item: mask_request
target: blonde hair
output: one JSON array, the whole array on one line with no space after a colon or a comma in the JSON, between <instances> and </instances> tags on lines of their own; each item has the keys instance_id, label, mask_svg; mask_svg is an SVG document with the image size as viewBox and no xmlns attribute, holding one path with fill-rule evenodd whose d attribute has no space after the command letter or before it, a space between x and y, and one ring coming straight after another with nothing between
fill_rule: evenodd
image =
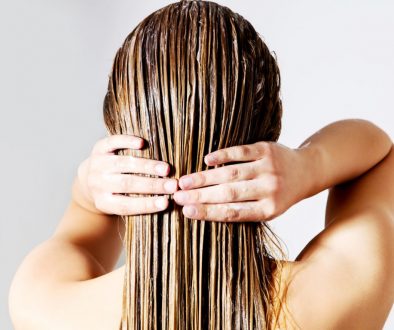
<instances>
[{"instance_id":1,"label":"blonde hair","mask_svg":"<svg viewBox=\"0 0 394 330\"><path fill-rule=\"evenodd\" d=\"M203 161L203 155L218 149L261 141L277 141L281 128L282 105L280 97L280 75L276 60L251 24L240 15L212 1L180 1L166 6L150 14L128 35L115 57L104 103L104 120L109 134L132 134L144 138L149 144L148 148L140 150L120 149L119 154L136 156L166 161L174 167L169 177L178 178L186 174L207 169ZM184 217L181 207L170 200L170 207L163 212L133 216L123 216L126 228L124 240L126 258L121 329L255 329L270 329L274 327L280 307L274 273L280 273L281 262L278 258L284 255L278 240L266 222L224 223L195 220Z\"/></svg>"}]
</instances>

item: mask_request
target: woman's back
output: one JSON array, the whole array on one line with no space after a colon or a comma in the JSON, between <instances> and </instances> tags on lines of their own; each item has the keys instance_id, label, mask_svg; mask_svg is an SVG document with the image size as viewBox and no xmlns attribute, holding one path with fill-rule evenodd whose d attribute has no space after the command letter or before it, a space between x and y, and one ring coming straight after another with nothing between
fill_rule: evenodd
<instances>
[{"instance_id":1,"label":"woman's back","mask_svg":"<svg viewBox=\"0 0 394 330\"><path fill-rule=\"evenodd\" d=\"M294 262L284 261L283 274L275 274L275 278L280 279L280 293L285 297L286 305L280 315L280 329L297 328L291 320L295 321L303 329L381 329L391 308L394 297L394 249L393 245L394 225L393 219L394 181L394 151L391 143L390 152L376 165L360 176L330 189L326 211L326 228L307 245ZM40 245L30 253L17 272L10 293L10 310L16 330L25 329L115 329L119 325L122 307L122 293L125 266L107 272L87 250L67 241L64 234L65 229L74 231L81 223L81 216L89 223L95 222L99 228L100 216L91 214L71 204L56 235ZM102 218L103 224L112 228L105 236L118 235L119 223ZM326 163L337 161L344 163L343 158L333 157L329 162L327 154ZM382 135L377 130L374 139ZM86 227L90 233L94 227ZM373 136L365 136L366 141Z\"/></svg>"}]
</instances>

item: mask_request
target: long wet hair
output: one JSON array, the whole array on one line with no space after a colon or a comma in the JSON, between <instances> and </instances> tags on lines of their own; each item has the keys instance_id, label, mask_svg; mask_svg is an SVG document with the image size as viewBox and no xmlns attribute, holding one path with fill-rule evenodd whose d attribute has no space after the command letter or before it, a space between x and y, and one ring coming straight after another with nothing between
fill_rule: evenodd
<instances>
[{"instance_id":1,"label":"long wet hair","mask_svg":"<svg viewBox=\"0 0 394 330\"><path fill-rule=\"evenodd\" d=\"M218 149L261 141L278 141L281 129L282 104L280 97L280 75L276 60L252 25L240 15L212 1L180 1L166 6L152 13L136 26L116 53L104 102L104 120L109 134L130 134L140 136L148 142L148 147L141 150L121 149L118 154L150 158L168 162L172 167L169 177L178 178L186 174L208 169L203 160L204 155ZM121 329L274 329L282 303L274 273L280 273L280 259L284 254L279 241L266 222L225 223L194 220L183 216L182 207L170 200L169 208L162 212L132 216L121 216L126 226L124 241L126 258Z\"/></svg>"}]
</instances>

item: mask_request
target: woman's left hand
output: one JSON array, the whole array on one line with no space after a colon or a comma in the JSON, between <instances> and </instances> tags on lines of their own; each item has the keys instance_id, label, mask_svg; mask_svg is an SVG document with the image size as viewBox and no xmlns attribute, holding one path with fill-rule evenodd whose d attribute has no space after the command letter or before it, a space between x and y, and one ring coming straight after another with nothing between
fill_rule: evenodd
<instances>
[{"instance_id":1,"label":"woman's left hand","mask_svg":"<svg viewBox=\"0 0 394 330\"><path fill-rule=\"evenodd\" d=\"M271 220L283 213L294 204L306 197L309 188L307 183L308 179L301 156L297 149L292 149L276 142L263 141L251 144L231 147L215 151L205 156L204 160L207 165L212 166L232 162L243 162L194 173L180 177L179 182L180 190L174 193L174 199L177 204L184 205L183 213L186 217L194 219L230 222L243 221L266 221Z\"/></svg>"}]
</instances>

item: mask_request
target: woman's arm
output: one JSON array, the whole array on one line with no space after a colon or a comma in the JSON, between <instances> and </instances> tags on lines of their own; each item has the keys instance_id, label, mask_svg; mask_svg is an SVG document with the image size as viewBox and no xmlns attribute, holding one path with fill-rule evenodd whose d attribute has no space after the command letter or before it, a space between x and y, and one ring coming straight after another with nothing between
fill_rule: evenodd
<instances>
[{"instance_id":1,"label":"woman's arm","mask_svg":"<svg viewBox=\"0 0 394 330\"><path fill-rule=\"evenodd\" d=\"M326 228L311 240L295 260L286 293L289 310L301 329L381 329L393 303L394 295L393 277L394 273L393 242L394 228L393 185L394 179L392 142L388 134L371 122L359 119L346 119L327 125L311 136L296 149L290 149L275 143L260 142L253 144L228 148L216 151L206 157L205 162L211 166L231 162L243 162L187 175L181 178L179 183L182 190L174 194L175 200L186 207L194 207L197 211L192 217L200 219L223 221L257 221L273 219L298 201L330 188L329 200L326 213ZM304 304L318 301L318 304Z\"/></svg>"},{"instance_id":2,"label":"woman's arm","mask_svg":"<svg viewBox=\"0 0 394 330\"><path fill-rule=\"evenodd\" d=\"M392 143L390 136L380 128L371 122L363 119L347 119L334 122L324 127L305 140L297 149L303 160L305 172L310 173L306 176L308 183L304 192L305 198L312 196L324 190L352 179L364 173L378 163L389 153Z\"/></svg>"},{"instance_id":3,"label":"woman's arm","mask_svg":"<svg viewBox=\"0 0 394 330\"><path fill-rule=\"evenodd\" d=\"M177 203L184 206L183 211L186 216L202 220L225 221L265 221L273 219L301 200L307 198L328 188L352 179L370 169L388 154L392 143L390 137L381 129L371 122L361 119L347 119L334 122L320 129L301 144L299 148L293 149L278 143L264 141L246 145L230 147L212 152L205 157L206 165L215 166L231 162L238 163L187 175L180 178L179 185L182 190L175 193L174 198Z\"/></svg>"},{"instance_id":4,"label":"woman's arm","mask_svg":"<svg viewBox=\"0 0 394 330\"><path fill-rule=\"evenodd\" d=\"M327 131L323 133L322 140L313 142L326 153L322 158L321 168L328 171L328 175L316 186L315 191L328 186L334 182L340 182L329 189L325 218L325 228L308 243L296 258L293 267L294 272L287 293L290 310L302 329L316 329L324 327L335 329L382 329L393 304L394 296L394 151L392 142L385 133L370 123L356 123L350 131L355 136L354 147L359 152L346 154L347 143L336 148L324 142L327 137ZM385 153L387 145L389 151L378 163L359 175L381 153ZM304 301L319 301L319 303L304 309ZM341 156L339 164L335 164L335 156ZM371 153L359 146L367 147L369 142ZM341 175L341 163L345 170ZM364 151L365 158L359 155ZM358 126L359 132L353 128ZM342 129L338 135L344 134Z\"/></svg>"},{"instance_id":5,"label":"woman's arm","mask_svg":"<svg viewBox=\"0 0 394 330\"><path fill-rule=\"evenodd\" d=\"M78 167L78 175L73 182L71 200L54 234L47 240L37 246L24 258L13 279L9 292L9 306L10 314L16 329L43 329L43 324L50 324L49 309L54 308L54 295L72 283L86 283L88 288L93 283L105 283L111 278L122 276L122 267L110 273L118 259L122 245L123 227L119 215L128 215L157 212L164 209L169 205L167 196L144 197L130 197L116 194L120 193L153 194L161 195L173 192L177 189L177 180L165 178L156 178L125 174L126 173L141 173L167 177L170 166L164 162L141 158L112 154L115 149L139 148L143 146L140 138L126 135L113 135L100 140L94 147L91 156ZM76 302L72 309L78 312L79 306ZM44 319L38 319L41 315Z\"/></svg>"},{"instance_id":6,"label":"woman's arm","mask_svg":"<svg viewBox=\"0 0 394 330\"><path fill-rule=\"evenodd\" d=\"M91 255L102 268L103 273L107 272L113 269L120 255L122 247L122 238L124 234L124 225L120 216L99 211L91 201L87 199L82 185L79 178L75 177L72 185L71 194L71 199L66 210L55 231L51 238L53 240L62 241L74 245L83 249Z\"/></svg>"}]
</instances>

